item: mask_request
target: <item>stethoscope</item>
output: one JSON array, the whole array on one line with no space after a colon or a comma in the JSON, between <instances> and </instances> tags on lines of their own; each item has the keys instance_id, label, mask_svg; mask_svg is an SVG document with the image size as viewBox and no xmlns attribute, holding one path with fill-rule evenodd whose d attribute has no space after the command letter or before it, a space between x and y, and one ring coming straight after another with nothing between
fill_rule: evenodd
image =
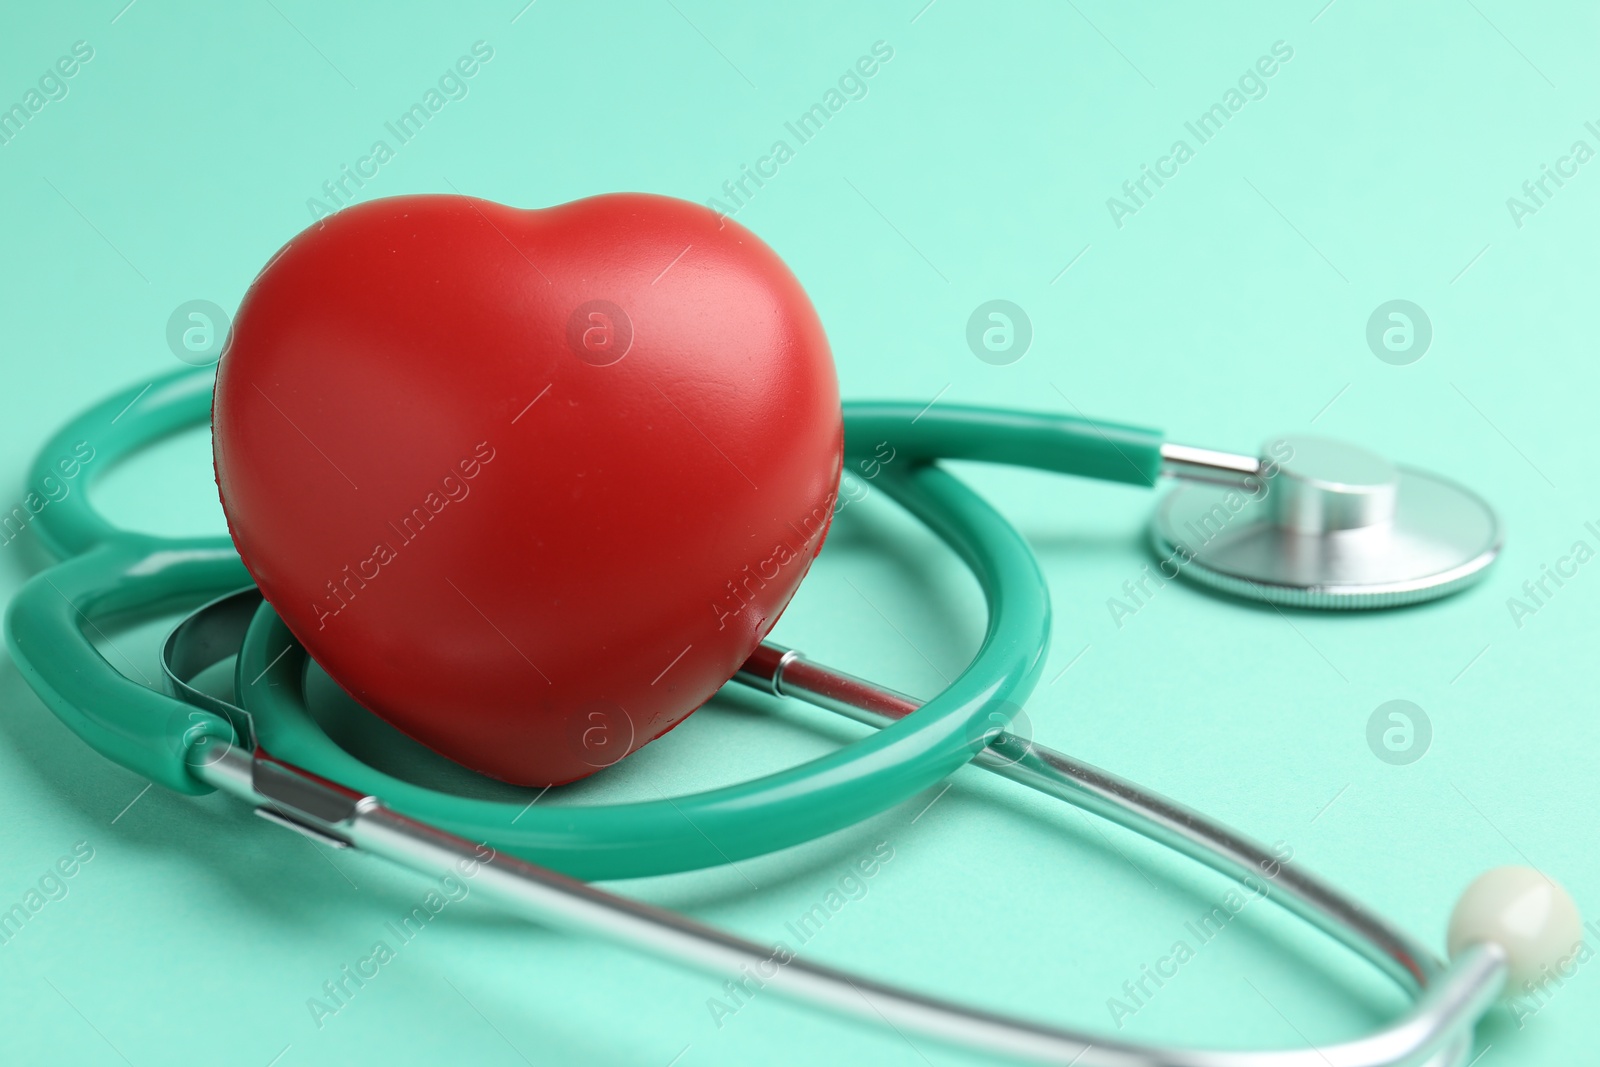
<instances>
[{"instance_id":1,"label":"stethoscope","mask_svg":"<svg viewBox=\"0 0 1600 1067\"><path fill-rule=\"evenodd\" d=\"M267 818L333 847L364 849L430 875L471 868L475 885L541 924L602 937L722 976L756 975L763 986L844 1014L1022 1060L1099 1067L1354 1067L1421 1063L1450 1067L1468 1062L1474 1024L1500 995L1536 978L1571 952L1581 935L1576 907L1560 886L1528 868L1493 869L1469 886L1450 918L1448 963L1368 909L1265 847L1190 809L1004 729L1042 669L1050 624L1046 585L1027 543L996 511L933 460L960 459L1006 463L1151 487L1167 476L1182 483L1161 500L1151 532L1162 576L1185 575L1230 594L1299 607L1379 607L1442 596L1480 577L1501 548L1501 524L1486 502L1453 483L1320 438L1270 442L1259 458L1175 445L1151 431L1065 416L940 405L845 403L846 455L886 439L909 462L884 466L876 482L958 553L981 584L991 613L979 653L946 690L925 703L823 665L770 641L762 644L733 680L776 696L796 698L881 729L827 756L750 782L655 802L545 808L449 795L388 775L337 746L306 708L306 653L254 588L228 537L171 538L118 529L79 490L40 506L32 526L61 562L29 580L8 607L5 636L21 672L48 706L101 754L180 793L230 792ZM1148 1046L987 1012L800 959L579 880L653 875L738 861L837 831L912 797L969 762L1129 828L1266 895L1366 958L1415 998L1406 1014L1364 1037L1318 1048L1230 1051ZM88 441L101 469L173 432L208 420L213 377L192 369L108 398L68 424L40 450L29 484L48 484L57 457ZM140 684L115 671L85 636L105 615L210 598L169 636L162 650L168 693ZM201 672L236 655L233 700L218 700L191 684Z\"/></svg>"}]
</instances>

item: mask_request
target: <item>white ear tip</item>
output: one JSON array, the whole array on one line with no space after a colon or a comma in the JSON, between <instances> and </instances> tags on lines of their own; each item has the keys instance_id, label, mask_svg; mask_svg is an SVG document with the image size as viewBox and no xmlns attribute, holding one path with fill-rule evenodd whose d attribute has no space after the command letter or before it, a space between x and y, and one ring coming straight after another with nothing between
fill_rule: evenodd
<instances>
[{"instance_id":1,"label":"white ear tip","mask_svg":"<svg viewBox=\"0 0 1600 1067\"><path fill-rule=\"evenodd\" d=\"M1567 969L1581 942L1583 929L1578 909L1564 888L1538 871L1527 867L1506 866L1485 871L1468 886L1452 912L1448 933L1448 949L1452 958L1473 943L1495 943L1508 954L1509 972L1506 996L1524 993L1524 983L1534 982Z\"/></svg>"}]
</instances>

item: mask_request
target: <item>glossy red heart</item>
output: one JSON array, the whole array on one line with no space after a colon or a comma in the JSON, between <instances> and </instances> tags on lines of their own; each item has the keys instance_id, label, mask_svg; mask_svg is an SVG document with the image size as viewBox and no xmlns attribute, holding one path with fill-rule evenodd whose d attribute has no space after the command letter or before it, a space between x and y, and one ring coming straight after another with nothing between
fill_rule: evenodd
<instances>
[{"instance_id":1,"label":"glossy red heart","mask_svg":"<svg viewBox=\"0 0 1600 1067\"><path fill-rule=\"evenodd\" d=\"M360 703L427 746L478 771L516 784L558 784L593 773L674 727L727 681L773 625L820 548L832 514L843 456L839 387L822 327L801 286L774 252L743 227L695 204L651 195L614 193L535 211L457 196L403 196L350 207L300 233L264 268L243 299L218 373L213 414L217 481L234 542L262 591L313 658Z\"/></svg>"}]
</instances>

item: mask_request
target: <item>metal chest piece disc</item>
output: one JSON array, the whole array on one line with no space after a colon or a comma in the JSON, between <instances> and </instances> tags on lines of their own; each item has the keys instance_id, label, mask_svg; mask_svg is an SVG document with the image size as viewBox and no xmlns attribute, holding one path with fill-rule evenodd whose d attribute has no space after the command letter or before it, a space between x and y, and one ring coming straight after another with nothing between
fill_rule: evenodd
<instances>
[{"instance_id":1,"label":"metal chest piece disc","mask_svg":"<svg viewBox=\"0 0 1600 1067\"><path fill-rule=\"evenodd\" d=\"M1498 516L1485 500L1451 481L1395 464L1357 446L1319 437L1286 437L1273 440L1263 449L1260 473L1243 477L1236 486L1187 481L1161 500L1151 527L1164 578L1179 573L1228 593L1284 605L1328 609L1392 607L1437 598L1475 582L1498 555L1504 539Z\"/></svg>"}]
</instances>

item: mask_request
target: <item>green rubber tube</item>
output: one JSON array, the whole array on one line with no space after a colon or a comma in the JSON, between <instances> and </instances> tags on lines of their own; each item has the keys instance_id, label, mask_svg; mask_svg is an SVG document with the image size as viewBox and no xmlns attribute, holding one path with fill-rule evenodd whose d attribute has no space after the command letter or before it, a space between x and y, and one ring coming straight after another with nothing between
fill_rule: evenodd
<instances>
[{"instance_id":1,"label":"green rubber tube","mask_svg":"<svg viewBox=\"0 0 1600 1067\"><path fill-rule=\"evenodd\" d=\"M32 525L44 544L60 559L78 555L95 546L113 542L131 551L171 548L182 550L197 544L232 544L226 536L203 539L162 537L121 529L102 516L89 501L87 489L123 458L156 441L209 420L214 374L210 368L188 368L113 394L70 421L42 446L30 470L28 488L42 494L50 479L62 480L58 465L63 458L81 455L85 445L93 457L82 465L86 481L69 490L63 498L43 506Z\"/></svg>"},{"instance_id":2,"label":"green rubber tube","mask_svg":"<svg viewBox=\"0 0 1600 1067\"><path fill-rule=\"evenodd\" d=\"M921 460L954 459L995 462L1150 487L1160 478L1162 434L1154 430L1061 415L955 405L933 406L894 402L848 402L844 405L847 453L856 456L872 453L878 442L886 442L899 456Z\"/></svg>"},{"instance_id":3,"label":"green rubber tube","mask_svg":"<svg viewBox=\"0 0 1600 1067\"><path fill-rule=\"evenodd\" d=\"M651 875L715 865L783 848L852 825L933 785L973 757L995 725L1030 695L1045 657L1049 626L1048 594L1035 560L1021 536L976 494L930 461L943 457L1012 463L1148 485L1159 468L1159 436L1148 431L1057 416L887 403L845 405L847 451L853 456L873 454L886 442L897 458L875 481L951 546L974 572L989 604L989 622L979 653L949 688L902 721L818 759L753 781L661 801L609 805L532 807L453 796L393 778L353 758L321 732L304 705L305 653L265 604L249 630L237 662L238 677L270 683L238 686L263 749L312 773L376 796L405 814L582 878L616 878ZM109 614L203 601L250 582L227 537L167 538L121 530L95 511L82 487L39 512L34 523L43 542L68 560L33 577L14 598L6 614L6 640L23 674L52 710L103 755L181 793L209 792L188 770L188 749L200 736L236 739L227 720L123 676L94 648L85 631ZM211 375L189 369L110 398L73 421L47 443L30 475L36 485L81 440L96 450L91 478L136 448L208 418Z\"/></svg>"},{"instance_id":4,"label":"green rubber tube","mask_svg":"<svg viewBox=\"0 0 1600 1067\"><path fill-rule=\"evenodd\" d=\"M229 537L171 538L120 529L95 510L87 495L94 481L127 455L176 431L207 422L210 409L212 376L208 369L187 369L109 397L68 423L43 446L29 473L29 490L46 500L30 524L43 543L65 561L30 578L12 599L5 615L6 643L22 675L57 716L104 756L180 793L203 794L212 790L188 772L187 747L201 736L232 737L227 720L181 703L155 688L124 676L102 657L87 637L106 616L196 602L251 583ZM90 455L78 478L63 482L60 461ZM58 500L45 490L53 484L70 487Z\"/></svg>"},{"instance_id":5,"label":"green rubber tube","mask_svg":"<svg viewBox=\"0 0 1600 1067\"><path fill-rule=\"evenodd\" d=\"M5 621L6 643L23 676L51 711L102 755L170 789L193 796L213 791L189 772L187 750L201 736L233 740L232 728L224 718L181 702L157 689L159 676L142 677L139 666L126 663L135 678L126 677L101 656L86 634L98 631L98 620L117 614L155 611L163 605L189 605L250 584L250 577L226 537L207 545L143 552L105 543L36 575L23 585L8 607Z\"/></svg>"}]
</instances>

